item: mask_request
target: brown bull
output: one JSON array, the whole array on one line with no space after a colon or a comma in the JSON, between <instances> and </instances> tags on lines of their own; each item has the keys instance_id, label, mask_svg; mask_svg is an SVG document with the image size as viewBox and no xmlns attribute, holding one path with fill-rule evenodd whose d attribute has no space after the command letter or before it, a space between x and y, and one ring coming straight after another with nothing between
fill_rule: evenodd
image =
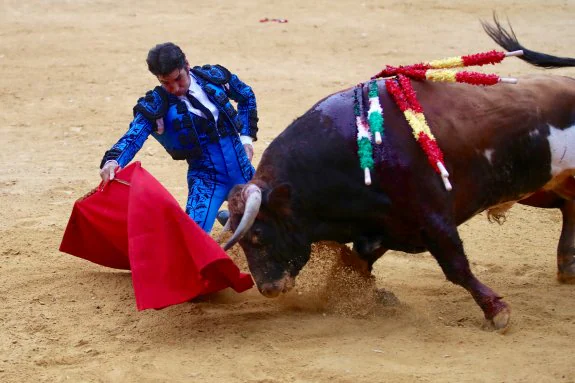
<instances>
[{"instance_id":1,"label":"brown bull","mask_svg":"<svg viewBox=\"0 0 575 383\"><path fill-rule=\"evenodd\" d=\"M559 279L565 282L575 280L575 129L575 79L541 75L521 78L516 85L503 84L487 87L445 83L417 82L413 84L439 146L443 151L453 189L448 191L416 142L403 115L386 92L383 82L379 82L379 99L385 113L386 127L383 144L374 146L375 167L371 187L364 184L357 153L353 89L344 90L320 101L279 135L266 149L253 179L249 184L237 186L229 195L230 220L234 235L224 248L229 248L238 241L245 252L251 272L262 294L272 297L293 288L296 276L309 259L312 242L327 240L354 244L354 249L370 271L374 262L389 249L412 253L428 251L435 257L448 280L467 289L496 329L506 328L510 318L510 309L500 296L479 281L471 271L456 227L485 209L497 218L516 201L540 207L559 208L563 214L563 227L558 248ZM549 67L575 66L575 60L546 55L525 49L517 41L514 34L506 31L496 22L496 26L484 25L488 34L506 50L524 49L524 60L534 65Z\"/></svg>"}]
</instances>

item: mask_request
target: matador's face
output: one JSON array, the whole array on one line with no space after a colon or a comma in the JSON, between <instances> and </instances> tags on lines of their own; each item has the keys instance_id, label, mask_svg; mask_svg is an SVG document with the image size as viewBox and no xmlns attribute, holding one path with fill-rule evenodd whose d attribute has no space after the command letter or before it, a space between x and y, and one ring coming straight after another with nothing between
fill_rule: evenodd
<instances>
[{"instance_id":1,"label":"matador's face","mask_svg":"<svg viewBox=\"0 0 575 383\"><path fill-rule=\"evenodd\" d=\"M161 75L157 76L163 88L170 93L176 96L182 96L186 94L189 88L191 79L189 71L189 65L186 61L186 65L182 68L176 69L167 75Z\"/></svg>"}]
</instances>

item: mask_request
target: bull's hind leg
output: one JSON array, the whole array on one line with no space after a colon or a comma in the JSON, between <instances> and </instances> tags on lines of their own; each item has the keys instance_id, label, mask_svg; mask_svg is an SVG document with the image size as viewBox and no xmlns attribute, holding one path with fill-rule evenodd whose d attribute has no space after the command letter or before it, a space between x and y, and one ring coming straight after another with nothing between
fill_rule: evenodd
<instances>
[{"instance_id":1,"label":"bull's hind leg","mask_svg":"<svg viewBox=\"0 0 575 383\"><path fill-rule=\"evenodd\" d=\"M460 285L470 292L473 298L483 311L486 319L490 322L495 329L500 330L507 328L510 318L510 310L507 304L503 301L501 297L488 287L481 283L473 274L470 269L469 263L464 251L463 245L455 225L446 224L443 217L436 216L431 215L432 220L425 234L428 248L439 264L448 280L455 284Z\"/></svg>"},{"instance_id":2,"label":"bull's hind leg","mask_svg":"<svg viewBox=\"0 0 575 383\"><path fill-rule=\"evenodd\" d=\"M531 206L543 208L559 208L562 213L563 220L561 233L557 249L557 264L558 268L557 277L561 283L566 283L575 284L575 201L573 200L575 188L573 184L573 178L569 178L567 182L563 183L557 191L561 196L555 192L551 191L541 191L534 194L520 203Z\"/></svg>"},{"instance_id":3,"label":"bull's hind leg","mask_svg":"<svg viewBox=\"0 0 575 383\"><path fill-rule=\"evenodd\" d=\"M568 201L564 201L561 210L563 217L563 224L560 238L557 250L557 256L558 272L557 277L560 282L565 283L575 284L575 201L570 200Z\"/></svg>"},{"instance_id":4,"label":"bull's hind leg","mask_svg":"<svg viewBox=\"0 0 575 383\"><path fill-rule=\"evenodd\" d=\"M575 283L575 193L575 177L569 176L559 183L553 188L553 192L563 199L560 209L562 213L563 219L562 229L558 246L557 251L558 274L557 275L559 281L563 283Z\"/></svg>"}]
</instances>

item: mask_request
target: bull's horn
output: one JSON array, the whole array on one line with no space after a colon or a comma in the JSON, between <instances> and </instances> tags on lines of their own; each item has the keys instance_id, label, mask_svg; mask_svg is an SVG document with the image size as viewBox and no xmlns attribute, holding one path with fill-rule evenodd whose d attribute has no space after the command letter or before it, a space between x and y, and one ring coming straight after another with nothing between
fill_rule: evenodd
<instances>
[{"instance_id":1,"label":"bull's horn","mask_svg":"<svg viewBox=\"0 0 575 383\"><path fill-rule=\"evenodd\" d=\"M241 220L236 230L230 239L224 246L224 250L228 250L242 238L252 226L258 214L261 203L261 190L256 184L249 184L243 192L246 195L245 210Z\"/></svg>"}]
</instances>

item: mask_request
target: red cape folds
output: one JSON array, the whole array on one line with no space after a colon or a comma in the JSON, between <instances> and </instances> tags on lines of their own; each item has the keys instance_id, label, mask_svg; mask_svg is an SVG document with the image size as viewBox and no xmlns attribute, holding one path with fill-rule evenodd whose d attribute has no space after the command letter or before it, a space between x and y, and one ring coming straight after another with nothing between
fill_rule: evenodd
<instances>
[{"instance_id":1,"label":"red cape folds","mask_svg":"<svg viewBox=\"0 0 575 383\"><path fill-rule=\"evenodd\" d=\"M104 187L79 200L75 204L60 247L61 251L107 267L131 270L137 308L141 310L152 308L157 309L187 301L195 297L231 287L239 293L253 287L251 276L241 272L220 246L187 215L167 190L149 173L137 161L118 172L115 181L110 182Z\"/></svg>"}]
</instances>

